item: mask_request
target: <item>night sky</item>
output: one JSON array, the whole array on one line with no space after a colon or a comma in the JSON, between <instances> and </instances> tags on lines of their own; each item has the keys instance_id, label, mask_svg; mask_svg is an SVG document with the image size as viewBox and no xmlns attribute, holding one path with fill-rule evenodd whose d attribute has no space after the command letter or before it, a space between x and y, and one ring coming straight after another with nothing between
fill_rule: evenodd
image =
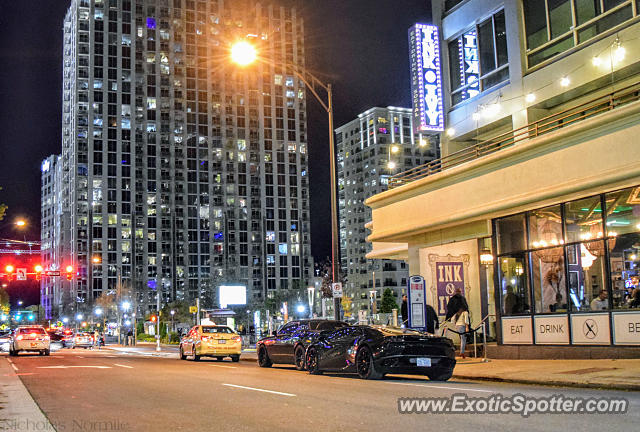
<instances>
[{"instance_id":1,"label":"night sky","mask_svg":"<svg viewBox=\"0 0 640 432\"><path fill-rule=\"evenodd\" d=\"M0 147L2 151L0 158L0 202L9 205L6 217L0 224L0 237L21 238L24 234L6 226L17 217L26 217L30 224L26 234L28 239L39 239L40 177L40 162L44 157L61 151L61 70L62 22L69 0L0 0ZM283 3L295 5L305 19L307 67L318 77L334 85L335 127L340 126L354 119L360 113L374 106L409 106L410 94L407 30L415 22L430 22L430 0L279 0ZM330 235L328 133L327 116L309 92L308 99L312 252L317 261L330 255Z\"/></svg>"}]
</instances>

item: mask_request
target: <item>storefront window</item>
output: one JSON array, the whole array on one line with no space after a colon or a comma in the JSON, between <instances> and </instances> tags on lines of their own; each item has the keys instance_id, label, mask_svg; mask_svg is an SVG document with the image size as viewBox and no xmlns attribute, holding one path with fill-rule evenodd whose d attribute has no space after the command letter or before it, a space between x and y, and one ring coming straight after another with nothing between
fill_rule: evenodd
<instances>
[{"instance_id":1,"label":"storefront window","mask_svg":"<svg viewBox=\"0 0 640 432\"><path fill-rule=\"evenodd\" d=\"M607 240L609 251L612 286L612 299L614 309L640 308L640 233L629 233Z\"/></svg>"},{"instance_id":2,"label":"storefront window","mask_svg":"<svg viewBox=\"0 0 640 432\"><path fill-rule=\"evenodd\" d=\"M589 198L575 201L565 204L565 228L566 242L569 243L593 240L599 238L603 238L602 213L600 196L596 196Z\"/></svg>"},{"instance_id":3,"label":"storefront window","mask_svg":"<svg viewBox=\"0 0 640 432\"><path fill-rule=\"evenodd\" d=\"M640 187L634 187L606 194L605 196L607 216L606 228L609 236L613 236L640 231Z\"/></svg>"},{"instance_id":4,"label":"storefront window","mask_svg":"<svg viewBox=\"0 0 640 432\"><path fill-rule=\"evenodd\" d=\"M526 249L525 232L526 232L525 217L524 213L500 219L496 221L496 228L498 244L498 254L502 254Z\"/></svg>"},{"instance_id":5,"label":"storefront window","mask_svg":"<svg viewBox=\"0 0 640 432\"><path fill-rule=\"evenodd\" d=\"M535 310L536 313L543 313L566 312L568 305L566 291L566 287L564 261L564 252L562 247L541 250L530 253L531 261L532 284L534 292Z\"/></svg>"},{"instance_id":6,"label":"storefront window","mask_svg":"<svg viewBox=\"0 0 640 432\"><path fill-rule=\"evenodd\" d=\"M567 256L567 267L569 295L569 300L572 311L590 311L607 310L609 307L607 289L604 283L606 273L604 251L604 241L589 242L571 245L566 248Z\"/></svg>"},{"instance_id":7,"label":"storefront window","mask_svg":"<svg viewBox=\"0 0 640 432\"><path fill-rule=\"evenodd\" d=\"M531 313L530 302L530 288L528 282L528 276L526 254L522 253L508 256L503 256L499 258L500 284L502 311L505 316Z\"/></svg>"},{"instance_id":8,"label":"storefront window","mask_svg":"<svg viewBox=\"0 0 640 432\"><path fill-rule=\"evenodd\" d=\"M529 248L536 249L557 246L564 243L562 233L562 220L560 206L558 205L532 211L529 216Z\"/></svg>"}]
</instances>

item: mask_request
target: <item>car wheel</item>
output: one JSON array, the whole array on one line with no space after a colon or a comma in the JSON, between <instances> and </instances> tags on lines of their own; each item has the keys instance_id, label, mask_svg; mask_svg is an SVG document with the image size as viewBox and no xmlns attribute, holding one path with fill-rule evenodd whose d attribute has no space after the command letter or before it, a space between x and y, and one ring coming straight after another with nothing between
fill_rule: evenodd
<instances>
[{"instance_id":1,"label":"car wheel","mask_svg":"<svg viewBox=\"0 0 640 432\"><path fill-rule=\"evenodd\" d=\"M16 356L17 354L15 350L11 349L10 348L9 355L12 356Z\"/></svg>"},{"instance_id":2,"label":"car wheel","mask_svg":"<svg viewBox=\"0 0 640 432\"><path fill-rule=\"evenodd\" d=\"M74 349L77 347L75 346L70 347L73 349Z\"/></svg>"},{"instance_id":3,"label":"car wheel","mask_svg":"<svg viewBox=\"0 0 640 432\"><path fill-rule=\"evenodd\" d=\"M193 361L199 361L201 356L196 354L196 349L194 345L192 349L193 355Z\"/></svg>"},{"instance_id":4,"label":"car wheel","mask_svg":"<svg viewBox=\"0 0 640 432\"><path fill-rule=\"evenodd\" d=\"M429 379L433 381L448 381L452 376L453 371L451 370L449 371L435 371L427 372L426 374Z\"/></svg>"},{"instance_id":5,"label":"car wheel","mask_svg":"<svg viewBox=\"0 0 640 432\"><path fill-rule=\"evenodd\" d=\"M271 367L272 363L265 348L261 347L258 351L258 363L260 367Z\"/></svg>"},{"instance_id":6,"label":"car wheel","mask_svg":"<svg viewBox=\"0 0 640 432\"><path fill-rule=\"evenodd\" d=\"M216 357L216 360L219 361L223 361L223 357Z\"/></svg>"},{"instance_id":7,"label":"car wheel","mask_svg":"<svg viewBox=\"0 0 640 432\"><path fill-rule=\"evenodd\" d=\"M319 375L323 372L319 369L318 354L317 350L314 348L309 348L306 353L306 366L309 373L315 375Z\"/></svg>"},{"instance_id":8,"label":"car wheel","mask_svg":"<svg viewBox=\"0 0 640 432\"><path fill-rule=\"evenodd\" d=\"M239 362L240 358L240 355L233 355L231 356L232 362Z\"/></svg>"},{"instance_id":9,"label":"car wheel","mask_svg":"<svg viewBox=\"0 0 640 432\"><path fill-rule=\"evenodd\" d=\"M46 349L44 352L45 357L46 356L50 356L50 349Z\"/></svg>"},{"instance_id":10,"label":"car wheel","mask_svg":"<svg viewBox=\"0 0 640 432\"><path fill-rule=\"evenodd\" d=\"M298 345L295 350L294 352L295 366L297 370L301 371L305 370L305 350L302 345Z\"/></svg>"},{"instance_id":11,"label":"car wheel","mask_svg":"<svg viewBox=\"0 0 640 432\"><path fill-rule=\"evenodd\" d=\"M365 379L380 379L385 375L377 371L376 372L372 354L370 350L367 346L362 346L358 351L356 355L356 366L357 372L360 378Z\"/></svg>"},{"instance_id":12,"label":"car wheel","mask_svg":"<svg viewBox=\"0 0 640 432\"><path fill-rule=\"evenodd\" d=\"M186 359L186 355L184 353L183 348L184 347L180 346L179 355L180 360L184 360Z\"/></svg>"}]
</instances>

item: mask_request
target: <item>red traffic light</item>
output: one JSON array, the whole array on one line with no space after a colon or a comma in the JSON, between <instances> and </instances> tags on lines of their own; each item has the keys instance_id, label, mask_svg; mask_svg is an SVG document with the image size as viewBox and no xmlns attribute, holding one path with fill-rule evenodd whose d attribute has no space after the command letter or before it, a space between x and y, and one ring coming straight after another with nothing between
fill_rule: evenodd
<instances>
[{"instance_id":1,"label":"red traffic light","mask_svg":"<svg viewBox=\"0 0 640 432\"><path fill-rule=\"evenodd\" d=\"M155 315L152 315L150 318L150 319L152 322L156 322L157 318Z\"/></svg>"},{"instance_id":2,"label":"red traffic light","mask_svg":"<svg viewBox=\"0 0 640 432\"><path fill-rule=\"evenodd\" d=\"M73 266L69 265L68 265L65 270L66 270L67 273L72 273L74 269L73 270Z\"/></svg>"}]
</instances>

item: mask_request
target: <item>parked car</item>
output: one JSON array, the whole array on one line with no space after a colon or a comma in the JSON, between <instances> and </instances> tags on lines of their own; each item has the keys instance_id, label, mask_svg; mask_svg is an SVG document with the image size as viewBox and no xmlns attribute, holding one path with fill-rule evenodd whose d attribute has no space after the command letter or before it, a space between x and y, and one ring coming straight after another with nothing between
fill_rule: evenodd
<instances>
[{"instance_id":1,"label":"parked car","mask_svg":"<svg viewBox=\"0 0 640 432\"><path fill-rule=\"evenodd\" d=\"M450 339L408 329L358 325L343 328L319 335L316 341L306 349L306 362L310 374L320 374L325 371L357 373L362 379L379 379L390 373L427 375L431 380L446 381L451 377L456 363L453 343Z\"/></svg>"},{"instance_id":2,"label":"parked car","mask_svg":"<svg viewBox=\"0 0 640 432\"><path fill-rule=\"evenodd\" d=\"M94 341L93 334L88 332L82 332L80 333L76 333L73 340L73 344L72 348L81 347L85 349L93 347Z\"/></svg>"},{"instance_id":3,"label":"parked car","mask_svg":"<svg viewBox=\"0 0 640 432\"><path fill-rule=\"evenodd\" d=\"M294 364L298 370L305 370L305 352L308 345L313 342L320 333L324 331L331 331L348 326L348 324L342 321L312 319L314 320L304 320L292 321L286 324L276 331L273 336L266 337L258 341L256 345L258 358L258 364L262 367L269 367L274 363Z\"/></svg>"},{"instance_id":4,"label":"parked car","mask_svg":"<svg viewBox=\"0 0 640 432\"><path fill-rule=\"evenodd\" d=\"M185 360L188 356L192 356L194 361L198 361L203 356L215 357L219 362L225 357L230 357L234 363L239 361L242 349L242 338L237 333L227 326L209 325L195 325L180 342L180 359Z\"/></svg>"},{"instance_id":5,"label":"parked car","mask_svg":"<svg viewBox=\"0 0 640 432\"><path fill-rule=\"evenodd\" d=\"M10 348L9 348L11 340L12 335L11 330L7 329L8 330L4 330L0 331L0 351L8 352Z\"/></svg>"},{"instance_id":6,"label":"parked car","mask_svg":"<svg viewBox=\"0 0 640 432\"><path fill-rule=\"evenodd\" d=\"M9 352L11 356L19 355L17 354L22 351L33 352L38 352L42 355L50 355L50 339L46 332L44 327L32 325L30 326L21 326L17 327L13 335L10 345Z\"/></svg>"}]
</instances>

